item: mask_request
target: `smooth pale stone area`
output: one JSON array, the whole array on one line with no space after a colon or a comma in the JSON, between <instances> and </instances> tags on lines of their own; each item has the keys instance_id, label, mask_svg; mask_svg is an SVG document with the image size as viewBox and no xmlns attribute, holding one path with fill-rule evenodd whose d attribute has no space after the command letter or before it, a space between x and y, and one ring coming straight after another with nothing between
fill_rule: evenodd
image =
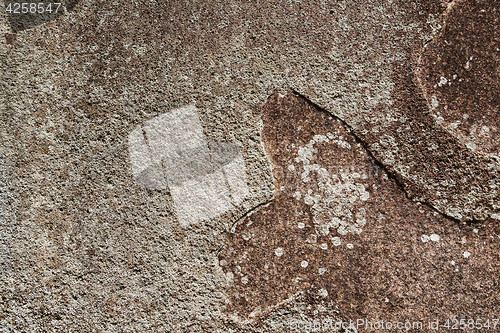
<instances>
[{"instance_id":1,"label":"smooth pale stone area","mask_svg":"<svg viewBox=\"0 0 500 333\"><path fill-rule=\"evenodd\" d=\"M223 169L225 174L228 185L235 205L237 205L242 202L245 197L250 193L247 185L247 177L245 164L241 153L241 149L237 144L225 142L217 142L209 141L209 145L215 170Z\"/></svg>"},{"instance_id":2,"label":"smooth pale stone area","mask_svg":"<svg viewBox=\"0 0 500 333\"><path fill-rule=\"evenodd\" d=\"M153 157L155 162L159 162L163 159L166 164L175 163L175 159L182 155L182 153L192 149L199 148L198 154L200 158L210 158L208 147L196 109L194 105L184 107L179 108L158 116L146 122L144 127L149 144L152 150Z\"/></svg>"},{"instance_id":3,"label":"smooth pale stone area","mask_svg":"<svg viewBox=\"0 0 500 333\"><path fill-rule=\"evenodd\" d=\"M142 171L135 179L138 185L151 190L159 190L167 188L167 183L164 176L163 171L160 165L154 164Z\"/></svg>"},{"instance_id":4,"label":"smooth pale stone area","mask_svg":"<svg viewBox=\"0 0 500 333\"><path fill-rule=\"evenodd\" d=\"M235 205L237 205L243 201L245 197L249 194L249 190L247 184L247 176L245 170L245 164L243 158L239 152L238 156L230 163L224 166L224 169L227 181L229 185L233 200Z\"/></svg>"},{"instance_id":5,"label":"smooth pale stone area","mask_svg":"<svg viewBox=\"0 0 500 333\"><path fill-rule=\"evenodd\" d=\"M228 189L222 171L206 175L202 181L189 181L185 182L180 186L171 186L171 193L177 212L181 226L185 227L192 223L208 219L223 213L232 208L231 202Z\"/></svg>"},{"instance_id":6,"label":"smooth pale stone area","mask_svg":"<svg viewBox=\"0 0 500 333\"><path fill-rule=\"evenodd\" d=\"M232 162L236 158L241 155L240 148L237 144L225 142L217 142L209 141L208 144L210 148L215 169L217 170Z\"/></svg>"},{"instance_id":7,"label":"smooth pale stone area","mask_svg":"<svg viewBox=\"0 0 500 333\"><path fill-rule=\"evenodd\" d=\"M169 186L180 186L183 182L196 180L201 181L206 175L214 172L213 164L208 153L207 145L183 150L178 150L172 154L169 158L164 160L163 164L165 169L165 173L168 181Z\"/></svg>"},{"instance_id":8,"label":"smooth pale stone area","mask_svg":"<svg viewBox=\"0 0 500 333\"><path fill-rule=\"evenodd\" d=\"M150 149L147 145L143 135L142 128L139 126L129 134L128 139L130 159L131 166L134 178L138 185L142 186L148 189L165 189L167 186L160 163L153 163Z\"/></svg>"}]
</instances>

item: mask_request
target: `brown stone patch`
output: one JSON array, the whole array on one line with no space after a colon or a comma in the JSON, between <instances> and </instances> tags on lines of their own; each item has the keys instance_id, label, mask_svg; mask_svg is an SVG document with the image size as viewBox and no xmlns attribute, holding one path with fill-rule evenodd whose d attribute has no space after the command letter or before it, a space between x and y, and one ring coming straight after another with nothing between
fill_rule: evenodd
<instances>
[{"instance_id":1,"label":"brown stone patch","mask_svg":"<svg viewBox=\"0 0 500 333\"><path fill-rule=\"evenodd\" d=\"M241 220L229 237L228 244L218 257L231 285L227 311L251 318L265 312L268 308L293 297L304 290L311 304L330 302L338 306L340 315L346 319L399 320L418 320L458 318L489 318L498 317L500 298L495 287L500 282L497 272L499 268L500 229L494 219L485 226L472 226L459 224L446 218L427 207L409 200L393 179L377 167L374 160L343 124L297 95L290 94L283 98L274 93L263 108L264 129L262 134L266 150L271 158L276 189L275 199L269 204L261 207ZM304 149L316 135L328 136L328 132L334 137L327 142L316 142L312 147L318 151L311 156L309 165L317 164L326 170L332 180L336 174L341 183L349 184L348 175L360 174L358 181L370 195L364 200L349 191L349 187L333 195L321 189L320 172L310 172L308 182L303 181L304 164L295 159L304 155ZM318 214L318 204L306 204L303 196L311 190L311 196L319 193L323 198L330 196L332 207L342 207L342 214L338 215L350 224L349 213L367 220L359 234L350 232L344 235L340 229L330 226L328 234L318 226L333 218ZM333 199L354 198L350 205ZM335 237L340 237L340 245L336 246ZM466 252L471 253L468 258L463 257ZM298 200L296 191L302 194Z\"/></svg>"},{"instance_id":2,"label":"brown stone patch","mask_svg":"<svg viewBox=\"0 0 500 333\"><path fill-rule=\"evenodd\" d=\"M431 113L441 125L471 149L484 153L498 153L500 146L500 13L497 1L460 1L454 3L446 13L443 31L435 40L426 46L420 58L419 78L422 82L424 94L431 108Z\"/></svg>"},{"instance_id":3,"label":"brown stone patch","mask_svg":"<svg viewBox=\"0 0 500 333\"><path fill-rule=\"evenodd\" d=\"M16 34L5 33L4 35L5 41L6 39L6 44L10 44L10 45L14 43L16 40Z\"/></svg>"},{"instance_id":4,"label":"brown stone patch","mask_svg":"<svg viewBox=\"0 0 500 333\"><path fill-rule=\"evenodd\" d=\"M406 118L404 122L396 122L389 125L382 131L376 132L370 123L362 124L368 133L359 135L375 158L383 164L396 178L410 198L427 203L442 213L461 221L483 220L498 209L498 201L494 187L489 187L488 184L498 184L499 171L494 158L485 158L469 150L445 129L435 123L416 80L412 68L412 63L408 61L393 68L393 80L395 84L393 91L393 104L389 109L396 110Z\"/></svg>"},{"instance_id":5,"label":"brown stone patch","mask_svg":"<svg viewBox=\"0 0 500 333\"><path fill-rule=\"evenodd\" d=\"M36 7L35 13L32 8L31 3L38 7L38 2L30 0L23 1L9 0L4 1L5 9L9 8L8 12L6 11L9 23L11 28L15 33L38 26L56 19L64 14L64 6L63 1L58 1L61 4L56 13L57 4L56 6L56 1L45 1L43 7L44 8L43 12ZM28 5L28 11L25 13L21 7L23 3ZM44 11L50 3L51 11Z\"/></svg>"}]
</instances>

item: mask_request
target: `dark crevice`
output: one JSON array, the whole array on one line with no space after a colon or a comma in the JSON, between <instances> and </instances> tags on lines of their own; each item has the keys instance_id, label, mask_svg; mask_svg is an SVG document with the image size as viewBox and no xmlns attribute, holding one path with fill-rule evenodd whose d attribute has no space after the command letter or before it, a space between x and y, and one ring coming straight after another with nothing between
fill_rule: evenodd
<instances>
[{"instance_id":1,"label":"dark crevice","mask_svg":"<svg viewBox=\"0 0 500 333\"><path fill-rule=\"evenodd\" d=\"M341 123L354 138L356 142L360 144L364 149L369 157L378 168L387 174L388 178L391 179L402 192L408 200L415 202L408 194L404 186L400 175L390 170L380 161L373 155L366 142L361 139L355 132L352 127L339 117L329 112L325 109L317 105L301 93L291 88L291 92L304 100L313 107L326 113ZM465 224L470 226L474 226L482 221L474 220L468 221L465 223L457 219L438 211L437 209L427 202L423 201L417 201L443 217L458 224ZM233 223L227 232L230 232L248 216L252 213L258 211L261 207L271 203L275 198L274 194L272 198L258 205L244 214ZM225 245L224 245L219 249L217 251L217 256L222 251ZM274 182L274 175L273 180Z\"/></svg>"},{"instance_id":2,"label":"dark crevice","mask_svg":"<svg viewBox=\"0 0 500 333\"><path fill-rule=\"evenodd\" d=\"M268 200L264 202L259 204L242 215L242 216L235 220L235 221L226 232L228 234L233 232L233 231L240 223L243 220L247 217L254 212L258 211L260 208L266 205L271 203L275 198L277 196L273 195L273 197ZM224 245L219 249L217 251L217 255L219 254L221 250L226 246Z\"/></svg>"}]
</instances>

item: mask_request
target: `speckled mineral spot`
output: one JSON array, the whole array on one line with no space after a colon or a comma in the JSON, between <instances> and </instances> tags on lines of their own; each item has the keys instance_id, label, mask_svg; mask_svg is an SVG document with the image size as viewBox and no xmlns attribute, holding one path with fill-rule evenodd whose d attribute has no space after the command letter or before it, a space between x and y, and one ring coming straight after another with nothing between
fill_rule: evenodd
<instances>
[{"instance_id":1,"label":"speckled mineral spot","mask_svg":"<svg viewBox=\"0 0 500 333\"><path fill-rule=\"evenodd\" d=\"M321 297L327 297L328 295L328 291L325 289L322 289L318 290L318 295Z\"/></svg>"},{"instance_id":2,"label":"speckled mineral spot","mask_svg":"<svg viewBox=\"0 0 500 333\"><path fill-rule=\"evenodd\" d=\"M360 234L367 219L363 218L364 212L363 208L359 209L357 213L353 212L356 206L365 201L370 197L369 192L366 191L367 185L361 182L361 175L356 172L351 173L347 170L340 169L337 174L331 174L327 169L316 163L311 163L315 155L318 151L314 146L323 143L332 142L344 149L351 149L350 144L343 140L343 136L335 135L327 132L327 136L321 135L316 135L304 146L298 148L296 162L302 165L302 172L301 177L303 182L308 184L314 181L310 178L314 175L315 183L310 187L305 187L309 190L305 193L302 193L306 204L310 206L313 214L313 219L317 232L324 235L328 234L330 228L337 231L340 235L346 235L347 233Z\"/></svg>"}]
</instances>

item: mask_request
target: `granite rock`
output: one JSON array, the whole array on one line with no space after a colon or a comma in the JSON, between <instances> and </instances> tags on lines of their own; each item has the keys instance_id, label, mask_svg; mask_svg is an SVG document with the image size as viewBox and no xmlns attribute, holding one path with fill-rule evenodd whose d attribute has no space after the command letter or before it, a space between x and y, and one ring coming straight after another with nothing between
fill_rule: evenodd
<instances>
[{"instance_id":1,"label":"granite rock","mask_svg":"<svg viewBox=\"0 0 500 333\"><path fill-rule=\"evenodd\" d=\"M356 315L429 319L425 315L497 317L498 225L497 87L497 1L392 0L326 1L149 1L145 2L73 0L64 2L61 14L35 18L0 12L0 266L0 327L7 332L135 332L254 332L289 331L296 323L323 319L340 320ZM178 149L183 159L170 161L163 155L169 144L149 142L147 125L190 105L197 111L196 133L204 142L193 149ZM202 170L203 177L220 170L219 181L186 190L194 196L184 196L171 184L185 176L176 166ZM198 207L202 196L205 211L216 182L224 193L223 208L197 215L178 207ZM136 163L134 152L141 150L157 163ZM174 132L193 133L192 125L171 125ZM269 274L257 275L268 260ZM455 74L464 81L450 83Z\"/></svg>"}]
</instances>

